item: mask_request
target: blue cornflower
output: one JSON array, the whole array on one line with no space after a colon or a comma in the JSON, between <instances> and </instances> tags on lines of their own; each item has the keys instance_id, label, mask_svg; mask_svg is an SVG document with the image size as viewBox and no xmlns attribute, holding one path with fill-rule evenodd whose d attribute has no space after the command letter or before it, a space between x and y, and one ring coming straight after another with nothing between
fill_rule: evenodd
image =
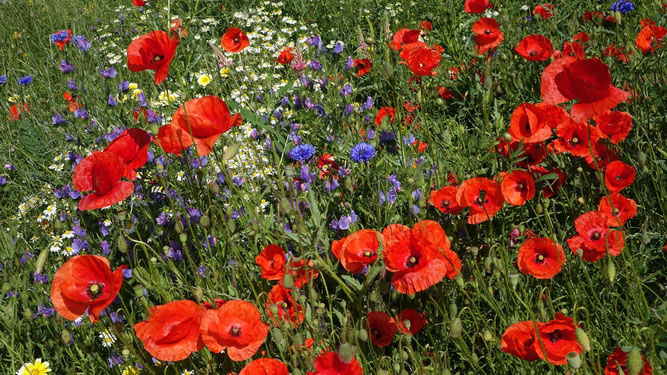
<instances>
[{"instance_id":1,"label":"blue cornflower","mask_svg":"<svg viewBox=\"0 0 667 375\"><path fill-rule=\"evenodd\" d=\"M100 72L100 73L103 77L107 79L116 77L117 73L117 71L112 67L111 67L106 70L102 69Z\"/></svg>"},{"instance_id":2,"label":"blue cornflower","mask_svg":"<svg viewBox=\"0 0 667 375\"><path fill-rule=\"evenodd\" d=\"M62 124L67 123L67 121L63 119L62 115L61 115L57 113L52 116L52 124L54 125L58 125Z\"/></svg>"},{"instance_id":3,"label":"blue cornflower","mask_svg":"<svg viewBox=\"0 0 667 375\"><path fill-rule=\"evenodd\" d=\"M318 61L314 59L313 59L311 60L310 61L310 65L311 69L318 71L322 70L322 64Z\"/></svg>"},{"instance_id":4,"label":"blue cornflower","mask_svg":"<svg viewBox=\"0 0 667 375\"><path fill-rule=\"evenodd\" d=\"M118 105L118 101L115 97L110 94L109 94L107 103L109 104L107 105L114 107Z\"/></svg>"},{"instance_id":5,"label":"blue cornflower","mask_svg":"<svg viewBox=\"0 0 667 375\"><path fill-rule=\"evenodd\" d=\"M75 43L80 50L84 52L87 52L91 47L91 42L87 41L85 37L80 35L75 35L73 38Z\"/></svg>"},{"instance_id":6,"label":"blue cornflower","mask_svg":"<svg viewBox=\"0 0 667 375\"><path fill-rule=\"evenodd\" d=\"M0 85L4 85L6 83L7 77L6 75L0 75Z\"/></svg>"},{"instance_id":7,"label":"blue cornflower","mask_svg":"<svg viewBox=\"0 0 667 375\"><path fill-rule=\"evenodd\" d=\"M66 60L62 59L64 60L61 60L60 68L63 73L70 73L74 71L74 64L68 64Z\"/></svg>"},{"instance_id":8,"label":"blue cornflower","mask_svg":"<svg viewBox=\"0 0 667 375\"><path fill-rule=\"evenodd\" d=\"M67 84L70 90L77 91L78 89L75 83L73 78L70 78Z\"/></svg>"},{"instance_id":9,"label":"blue cornflower","mask_svg":"<svg viewBox=\"0 0 667 375\"><path fill-rule=\"evenodd\" d=\"M617 11L622 14L626 14L635 9L635 8L634 4L630 1L626 0L619 0L612 4L610 9L612 10L610 11Z\"/></svg>"},{"instance_id":10,"label":"blue cornflower","mask_svg":"<svg viewBox=\"0 0 667 375\"><path fill-rule=\"evenodd\" d=\"M354 64L354 61L352 57L348 55L345 66L345 70L348 70L352 68Z\"/></svg>"},{"instance_id":11,"label":"blue cornflower","mask_svg":"<svg viewBox=\"0 0 667 375\"><path fill-rule=\"evenodd\" d=\"M25 77L20 77L18 81L20 85L26 86L33 82L33 77L31 76L23 76Z\"/></svg>"},{"instance_id":12,"label":"blue cornflower","mask_svg":"<svg viewBox=\"0 0 667 375\"><path fill-rule=\"evenodd\" d=\"M59 41L62 42L66 41L69 36L69 32L66 30L61 30L57 32L52 34L51 35L51 41L54 42L54 43Z\"/></svg>"},{"instance_id":13,"label":"blue cornflower","mask_svg":"<svg viewBox=\"0 0 667 375\"><path fill-rule=\"evenodd\" d=\"M311 145L305 144L301 144L296 146L290 151L288 155L292 160L299 161L305 161L309 159L313 156L315 152L315 148Z\"/></svg>"},{"instance_id":14,"label":"blue cornflower","mask_svg":"<svg viewBox=\"0 0 667 375\"><path fill-rule=\"evenodd\" d=\"M373 146L365 142L361 142L354 146L351 150L351 159L356 162L368 162L372 158L373 158L376 152Z\"/></svg>"},{"instance_id":15,"label":"blue cornflower","mask_svg":"<svg viewBox=\"0 0 667 375\"><path fill-rule=\"evenodd\" d=\"M352 89L351 85L348 83L346 83L340 91L341 96L345 97L351 94L353 90Z\"/></svg>"},{"instance_id":16,"label":"blue cornflower","mask_svg":"<svg viewBox=\"0 0 667 375\"><path fill-rule=\"evenodd\" d=\"M129 82L127 80L123 80L120 84L119 82L119 91L122 92L127 91L129 88Z\"/></svg>"},{"instance_id":17,"label":"blue cornflower","mask_svg":"<svg viewBox=\"0 0 667 375\"><path fill-rule=\"evenodd\" d=\"M339 42L337 42L334 47L334 51L336 54L340 54L343 50L344 46L343 43Z\"/></svg>"}]
</instances>

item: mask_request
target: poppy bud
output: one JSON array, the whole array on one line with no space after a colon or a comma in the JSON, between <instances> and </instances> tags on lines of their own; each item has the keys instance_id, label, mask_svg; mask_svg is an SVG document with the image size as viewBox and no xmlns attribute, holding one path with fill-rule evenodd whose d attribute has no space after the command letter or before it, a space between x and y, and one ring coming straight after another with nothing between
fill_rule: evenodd
<instances>
[{"instance_id":1,"label":"poppy bud","mask_svg":"<svg viewBox=\"0 0 667 375\"><path fill-rule=\"evenodd\" d=\"M454 339L458 338L461 336L463 328L462 323L460 318L456 317L452 321L450 325L450 337Z\"/></svg>"},{"instance_id":2,"label":"poppy bud","mask_svg":"<svg viewBox=\"0 0 667 375\"><path fill-rule=\"evenodd\" d=\"M549 316L546 310L543 307L539 309L539 313L541 321L542 320L548 320Z\"/></svg>"},{"instance_id":3,"label":"poppy bud","mask_svg":"<svg viewBox=\"0 0 667 375\"><path fill-rule=\"evenodd\" d=\"M116 240L116 245L120 253L127 253L127 243L125 238L123 235L119 235Z\"/></svg>"},{"instance_id":4,"label":"poppy bud","mask_svg":"<svg viewBox=\"0 0 667 375\"><path fill-rule=\"evenodd\" d=\"M509 142L510 140L511 142L513 138L511 134L507 132L505 132L503 136L505 140Z\"/></svg>"},{"instance_id":5,"label":"poppy bud","mask_svg":"<svg viewBox=\"0 0 667 375\"><path fill-rule=\"evenodd\" d=\"M209 182L208 186L209 190L212 194L217 195L220 193L220 186L214 181L210 182Z\"/></svg>"},{"instance_id":6,"label":"poppy bud","mask_svg":"<svg viewBox=\"0 0 667 375\"><path fill-rule=\"evenodd\" d=\"M579 258L582 258L583 256L583 249L577 249L576 253Z\"/></svg>"},{"instance_id":7,"label":"poppy bud","mask_svg":"<svg viewBox=\"0 0 667 375\"><path fill-rule=\"evenodd\" d=\"M394 363L393 368L395 373L399 373L401 369L401 367L400 363Z\"/></svg>"},{"instance_id":8,"label":"poppy bud","mask_svg":"<svg viewBox=\"0 0 667 375\"><path fill-rule=\"evenodd\" d=\"M159 173L157 174L162 174L164 171L164 166L160 164L157 164L156 167L156 171Z\"/></svg>"},{"instance_id":9,"label":"poppy bud","mask_svg":"<svg viewBox=\"0 0 667 375\"><path fill-rule=\"evenodd\" d=\"M294 368L293 371L292 375L302 375L302 371L300 369L296 368Z\"/></svg>"},{"instance_id":10,"label":"poppy bud","mask_svg":"<svg viewBox=\"0 0 667 375\"><path fill-rule=\"evenodd\" d=\"M493 336L491 332L489 330L485 329L482 334L482 337L484 341L489 342L493 340Z\"/></svg>"},{"instance_id":11,"label":"poppy bud","mask_svg":"<svg viewBox=\"0 0 667 375\"><path fill-rule=\"evenodd\" d=\"M354 358L355 352L354 348L351 344L347 343L342 343L339 349L339 354L344 363L348 363Z\"/></svg>"},{"instance_id":12,"label":"poppy bud","mask_svg":"<svg viewBox=\"0 0 667 375\"><path fill-rule=\"evenodd\" d=\"M580 197L577 199L579 203L583 205L584 203L585 205L585 199L582 197Z\"/></svg>"},{"instance_id":13,"label":"poppy bud","mask_svg":"<svg viewBox=\"0 0 667 375\"><path fill-rule=\"evenodd\" d=\"M437 98L436 101L437 104L441 106L442 106L446 103L445 102L442 98Z\"/></svg>"},{"instance_id":14,"label":"poppy bud","mask_svg":"<svg viewBox=\"0 0 667 375\"><path fill-rule=\"evenodd\" d=\"M458 312L458 308L456 304L457 303L452 302L449 306L449 312L452 316L456 316Z\"/></svg>"},{"instance_id":15,"label":"poppy bud","mask_svg":"<svg viewBox=\"0 0 667 375\"><path fill-rule=\"evenodd\" d=\"M57 219L54 222L54 230L57 231L62 231L63 227L63 224L61 220Z\"/></svg>"},{"instance_id":16,"label":"poppy bud","mask_svg":"<svg viewBox=\"0 0 667 375\"><path fill-rule=\"evenodd\" d=\"M50 250L46 247L40 254L35 264L35 273L41 273L46 262L47 261Z\"/></svg>"},{"instance_id":17,"label":"poppy bud","mask_svg":"<svg viewBox=\"0 0 667 375\"><path fill-rule=\"evenodd\" d=\"M283 277L283 283L282 281L283 286L287 289L293 289L294 287L294 280L292 276L290 274L286 273Z\"/></svg>"},{"instance_id":18,"label":"poppy bud","mask_svg":"<svg viewBox=\"0 0 667 375\"><path fill-rule=\"evenodd\" d=\"M274 316L278 315L278 308L276 304L271 304L269 307L269 309L272 315Z\"/></svg>"},{"instance_id":19,"label":"poppy bud","mask_svg":"<svg viewBox=\"0 0 667 375\"><path fill-rule=\"evenodd\" d=\"M543 212L543 207L542 205L538 203L535 207L535 210L537 214L542 214Z\"/></svg>"},{"instance_id":20,"label":"poppy bud","mask_svg":"<svg viewBox=\"0 0 667 375\"><path fill-rule=\"evenodd\" d=\"M70 332L66 330L63 330L61 333L61 339L64 345L68 345L70 344L72 340L72 336Z\"/></svg>"},{"instance_id":21,"label":"poppy bud","mask_svg":"<svg viewBox=\"0 0 667 375\"><path fill-rule=\"evenodd\" d=\"M361 329L357 331L357 336L360 341L365 342L368 340L368 334L366 330L365 329Z\"/></svg>"},{"instance_id":22,"label":"poppy bud","mask_svg":"<svg viewBox=\"0 0 667 375\"><path fill-rule=\"evenodd\" d=\"M577 167L577 172L582 173L583 172L583 168L581 167Z\"/></svg>"},{"instance_id":23,"label":"poppy bud","mask_svg":"<svg viewBox=\"0 0 667 375\"><path fill-rule=\"evenodd\" d=\"M390 77L394 75L394 69L391 63L388 62L384 64L385 76ZM386 128L386 124L384 124L385 121L389 122L388 121L388 116L383 119L383 126L385 128Z\"/></svg>"},{"instance_id":24,"label":"poppy bud","mask_svg":"<svg viewBox=\"0 0 667 375\"><path fill-rule=\"evenodd\" d=\"M403 361L407 361L409 358L409 354L404 350L402 351L401 352L401 357Z\"/></svg>"},{"instance_id":25,"label":"poppy bud","mask_svg":"<svg viewBox=\"0 0 667 375\"><path fill-rule=\"evenodd\" d=\"M152 134L153 133L155 135L159 134L159 126L156 124L152 124L150 128Z\"/></svg>"},{"instance_id":26,"label":"poppy bud","mask_svg":"<svg viewBox=\"0 0 667 375\"><path fill-rule=\"evenodd\" d=\"M280 328L276 327L271 330L271 334L272 340L279 348L283 348L285 343L284 335L280 329Z\"/></svg>"},{"instance_id":27,"label":"poppy bud","mask_svg":"<svg viewBox=\"0 0 667 375\"><path fill-rule=\"evenodd\" d=\"M471 356L471 360L476 366L479 362L479 357L475 354L477 353L472 353Z\"/></svg>"},{"instance_id":28,"label":"poppy bud","mask_svg":"<svg viewBox=\"0 0 667 375\"><path fill-rule=\"evenodd\" d=\"M512 287L512 288L516 288L520 279L520 275L516 273L511 273L513 274L508 275L509 280Z\"/></svg>"},{"instance_id":29,"label":"poppy bud","mask_svg":"<svg viewBox=\"0 0 667 375\"><path fill-rule=\"evenodd\" d=\"M241 145L241 143L240 142L231 145L227 147L225 147L223 154L223 160L229 160L235 157L239 150Z\"/></svg>"},{"instance_id":30,"label":"poppy bud","mask_svg":"<svg viewBox=\"0 0 667 375\"><path fill-rule=\"evenodd\" d=\"M579 343L582 347L585 352L589 352L591 350L590 341L587 334L586 333L582 328L576 326L575 331L575 335Z\"/></svg>"},{"instance_id":31,"label":"poppy bud","mask_svg":"<svg viewBox=\"0 0 667 375\"><path fill-rule=\"evenodd\" d=\"M199 286L197 286L194 291L193 295L194 295L196 301L199 302L203 301L204 299L203 289Z\"/></svg>"},{"instance_id":32,"label":"poppy bud","mask_svg":"<svg viewBox=\"0 0 667 375\"><path fill-rule=\"evenodd\" d=\"M622 21L622 16L620 12L618 11L614 11L614 17L618 23L620 25ZM632 375L634 375L633 373Z\"/></svg>"},{"instance_id":33,"label":"poppy bud","mask_svg":"<svg viewBox=\"0 0 667 375\"><path fill-rule=\"evenodd\" d=\"M210 227L210 217L206 214L200 218L199 224L202 228L206 228Z\"/></svg>"},{"instance_id":34,"label":"poppy bud","mask_svg":"<svg viewBox=\"0 0 667 375\"><path fill-rule=\"evenodd\" d=\"M474 246L470 248L470 252L472 253L473 257L476 257L477 256L479 252L479 248L476 246Z\"/></svg>"},{"instance_id":35,"label":"poppy bud","mask_svg":"<svg viewBox=\"0 0 667 375\"><path fill-rule=\"evenodd\" d=\"M372 302L377 302L378 300L378 295L377 291L374 290L370 292L369 299Z\"/></svg>"},{"instance_id":36,"label":"poppy bud","mask_svg":"<svg viewBox=\"0 0 667 375\"><path fill-rule=\"evenodd\" d=\"M129 359L130 355L130 351L126 348L121 351L122 356L126 359Z\"/></svg>"},{"instance_id":37,"label":"poppy bud","mask_svg":"<svg viewBox=\"0 0 667 375\"><path fill-rule=\"evenodd\" d=\"M187 242L188 237L186 233L180 233L179 236L179 240L182 244L183 243Z\"/></svg>"},{"instance_id":38,"label":"poppy bud","mask_svg":"<svg viewBox=\"0 0 667 375\"><path fill-rule=\"evenodd\" d=\"M641 150L638 154L638 159L641 165L644 165L646 162L647 155L643 152Z\"/></svg>"},{"instance_id":39,"label":"poppy bud","mask_svg":"<svg viewBox=\"0 0 667 375\"><path fill-rule=\"evenodd\" d=\"M422 101L422 94L420 89L417 93L417 102L421 103Z\"/></svg>"},{"instance_id":40,"label":"poppy bud","mask_svg":"<svg viewBox=\"0 0 667 375\"><path fill-rule=\"evenodd\" d=\"M117 218L119 222L124 222L126 218L126 211L121 211L117 214Z\"/></svg>"},{"instance_id":41,"label":"poppy bud","mask_svg":"<svg viewBox=\"0 0 667 375\"><path fill-rule=\"evenodd\" d=\"M34 318L33 313L29 308L25 308L27 309L24 309L23 314L24 319L28 321L28 322L32 322L33 318Z\"/></svg>"},{"instance_id":42,"label":"poppy bud","mask_svg":"<svg viewBox=\"0 0 667 375\"><path fill-rule=\"evenodd\" d=\"M144 289L142 285L138 284L133 287L135 295L135 296L139 298L144 297Z\"/></svg>"},{"instance_id":43,"label":"poppy bud","mask_svg":"<svg viewBox=\"0 0 667 375\"><path fill-rule=\"evenodd\" d=\"M390 374L389 371L388 371L384 369L381 369L377 370L377 371L376 375L388 375Z\"/></svg>"},{"instance_id":44,"label":"poppy bud","mask_svg":"<svg viewBox=\"0 0 667 375\"><path fill-rule=\"evenodd\" d=\"M349 176L344 179L344 187L350 191L354 190L353 189L353 184L352 180Z\"/></svg>"},{"instance_id":45,"label":"poppy bud","mask_svg":"<svg viewBox=\"0 0 667 375\"><path fill-rule=\"evenodd\" d=\"M615 278L616 274L616 270L615 265L613 261L609 261L606 268L605 267L605 272L608 280L611 282L613 282Z\"/></svg>"},{"instance_id":46,"label":"poppy bud","mask_svg":"<svg viewBox=\"0 0 667 375\"><path fill-rule=\"evenodd\" d=\"M641 355L640 349L634 345L630 350L627 357L627 366L629 375L638 375L642 369L643 365Z\"/></svg>"},{"instance_id":47,"label":"poppy bud","mask_svg":"<svg viewBox=\"0 0 667 375\"><path fill-rule=\"evenodd\" d=\"M235 232L236 226L235 221L233 219L229 219L227 223L230 232L233 233Z\"/></svg>"},{"instance_id":48,"label":"poppy bud","mask_svg":"<svg viewBox=\"0 0 667 375\"><path fill-rule=\"evenodd\" d=\"M459 274L457 274L454 279L457 285L461 288L465 287L464 286L464 282L463 277Z\"/></svg>"},{"instance_id":49,"label":"poppy bud","mask_svg":"<svg viewBox=\"0 0 667 375\"><path fill-rule=\"evenodd\" d=\"M581 365L581 358L578 352L571 352L565 355L568 363L571 368L575 370L579 368Z\"/></svg>"},{"instance_id":50,"label":"poppy bud","mask_svg":"<svg viewBox=\"0 0 667 375\"><path fill-rule=\"evenodd\" d=\"M364 42L369 45L372 45L376 43L375 39L369 36L368 36L364 38Z\"/></svg>"},{"instance_id":51,"label":"poppy bud","mask_svg":"<svg viewBox=\"0 0 667 375\"><path fill-rule=\"evenodd\" d=\"M642 242L647 245L650 240L650 238L647 232L645 231L642 235Z\"/></svg>"},{"instance_id":52,"label":"poppy bud","mask_svg":"<svg viewBox=\"0 0 667 375\"><path fill-rule=\"evenodd\" d=\"M288 199L285 197L283 197L280 201L280 208L283 213L284 214L288 214L291 210L292 207L291 206Z\"/></svg>"}]
</instances>

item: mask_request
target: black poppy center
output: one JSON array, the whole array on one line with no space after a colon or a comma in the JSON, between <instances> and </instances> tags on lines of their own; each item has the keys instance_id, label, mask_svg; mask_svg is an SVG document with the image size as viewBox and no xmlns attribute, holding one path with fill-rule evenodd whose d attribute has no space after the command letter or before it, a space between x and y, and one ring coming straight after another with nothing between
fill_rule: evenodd
<instances>
[{"instance_id":1,"label":"black poppy center","mask_svg":"<svg viewBox=\"0 0 667 375\"><path fill-rule=\"evenodd\" d=\"M164 56L162 55L154 55L151 60L151 62L158 62L164 59Z\"/></svg>"},{"instance_id":2,"label":"black poppy center","mask_svg":"<svg viewBox=\"0 0 667 375\"><path fill-rule=\"evenodd\" d=\"M534 56L538 54L538 52L533 50L534 51L530 51L529 54L530 56Z\"/></svg>"},{"instance_id":3,"label":"black poppy center","mask_svg":"<svg viewBox=\"0 0 667 375\"><path fill-rule=\"evenodd\" d=\"M442 200L440 204L440 207L444 209L449 207L450 203L448 200Z\"/></svg>"},{"instance_id":4,"label":"black poppy center","mask_svg":"<svg viewBox=\"0 0 667 375\"><path fill-rule=\"evenodd\" d=\"M234 325L233 324L229 330L229 334L234 337L240 337L242 333L241 327L237 324Z\"/></svg>"},{"instance_id":5,"label":"black poppy center","mask_svg":"<svg viewBox=\"0 0 667 375\"><path fill-rule=\"evenodd\" d=\"M558 330L557 330L550 334L550 341L553 343L555 343L559 341L562 337L562 333Z\"/></svg>"},{"instance_id":6,"label":"black poppy center","mask_svg":"<svg viewBox=\"0 0 667 375\"><path fill-rule=\"evenodd\" d=\"M537 264L544 264L546 261L546 257L545 255L541 253L537 253L535 256L534 262Z\"/></svg>"},{"instance_id":7,"label":"black poppy center","mask_svg":"<svg viewBox=\"0 0 667 375\"><path fill-rule=\"evenodd\" d=\"M407 263L406 265L410 268L413 268L419 263L419 259L415 256L413 255L408 258Z\"/></svg>"},{"instance_id":8,"label":"black poppy center","mask_svg":"<svg viewBox=\"0 0 667 375\"><path fill-rule=\"evenodd\" d=\"M600 239L601 239L602 236L600 232L594 232L591 236L592 240L596 241Z\"/></svg>"}]
</instances>

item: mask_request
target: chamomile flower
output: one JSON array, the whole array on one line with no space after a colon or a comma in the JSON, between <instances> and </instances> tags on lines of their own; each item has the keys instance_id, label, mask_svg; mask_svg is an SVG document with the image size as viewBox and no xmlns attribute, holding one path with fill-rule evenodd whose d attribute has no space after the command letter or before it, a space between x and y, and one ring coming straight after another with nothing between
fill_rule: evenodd
<instances>
[{"instance_id":1,"label":"chamomile flower","mask_svg":"<svg viewBox=\"0 0 667 375\"><path fill-rule=\"evenodd\" d=\"M52 371L48 362L41 362L41 358L37 358L33 363L27 363L22 366L16 373L16 375L43 375L47 374Z\"/></svg>"},{"instance_id":2,"label":"chamomile flower","mask_svg":"<svg viewBox=\"0 0 667 375\"><path fill-rule=\"evenodd\" d=\"M204 87L210 84L212 79L211 80L211 76L205 73L199 76L198 81L199 85L203 86Z\"/></svg>"},{"instance_id":3,"label":"chamomile flower","mask_svg":"<svg viewBox=\"0 0 667 375\"><path fill-rule=\"evenodd\" d=\"M106 328L105 331L99 333L99 337L102 341L102 345L105 347L111 347L114 342L115 344L116 340L116 336L109 332Z\"/></svg>"}]
</instances>

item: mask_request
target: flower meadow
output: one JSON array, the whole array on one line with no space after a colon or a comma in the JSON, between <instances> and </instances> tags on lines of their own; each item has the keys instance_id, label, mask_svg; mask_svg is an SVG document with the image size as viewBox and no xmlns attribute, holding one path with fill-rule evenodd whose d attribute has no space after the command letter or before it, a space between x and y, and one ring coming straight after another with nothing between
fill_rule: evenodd
<instances>
[{"instance_id":1,"label":"flower meadow","mask_svg":"<svg viewBox=\"0 0 667 375\"><path fill-rule=\"evenodd\" d=\"M667 370L667 216L665 125L667 6L663 1L417 1L395 0L193 1L121 0L57 3L45 0L4 0L0 2L0 20L5 32L0 44L0 224L0 328L0 368L2 373L22 375L69 374L357 374L664 374Z\"/></svg>"}]
</instances>

